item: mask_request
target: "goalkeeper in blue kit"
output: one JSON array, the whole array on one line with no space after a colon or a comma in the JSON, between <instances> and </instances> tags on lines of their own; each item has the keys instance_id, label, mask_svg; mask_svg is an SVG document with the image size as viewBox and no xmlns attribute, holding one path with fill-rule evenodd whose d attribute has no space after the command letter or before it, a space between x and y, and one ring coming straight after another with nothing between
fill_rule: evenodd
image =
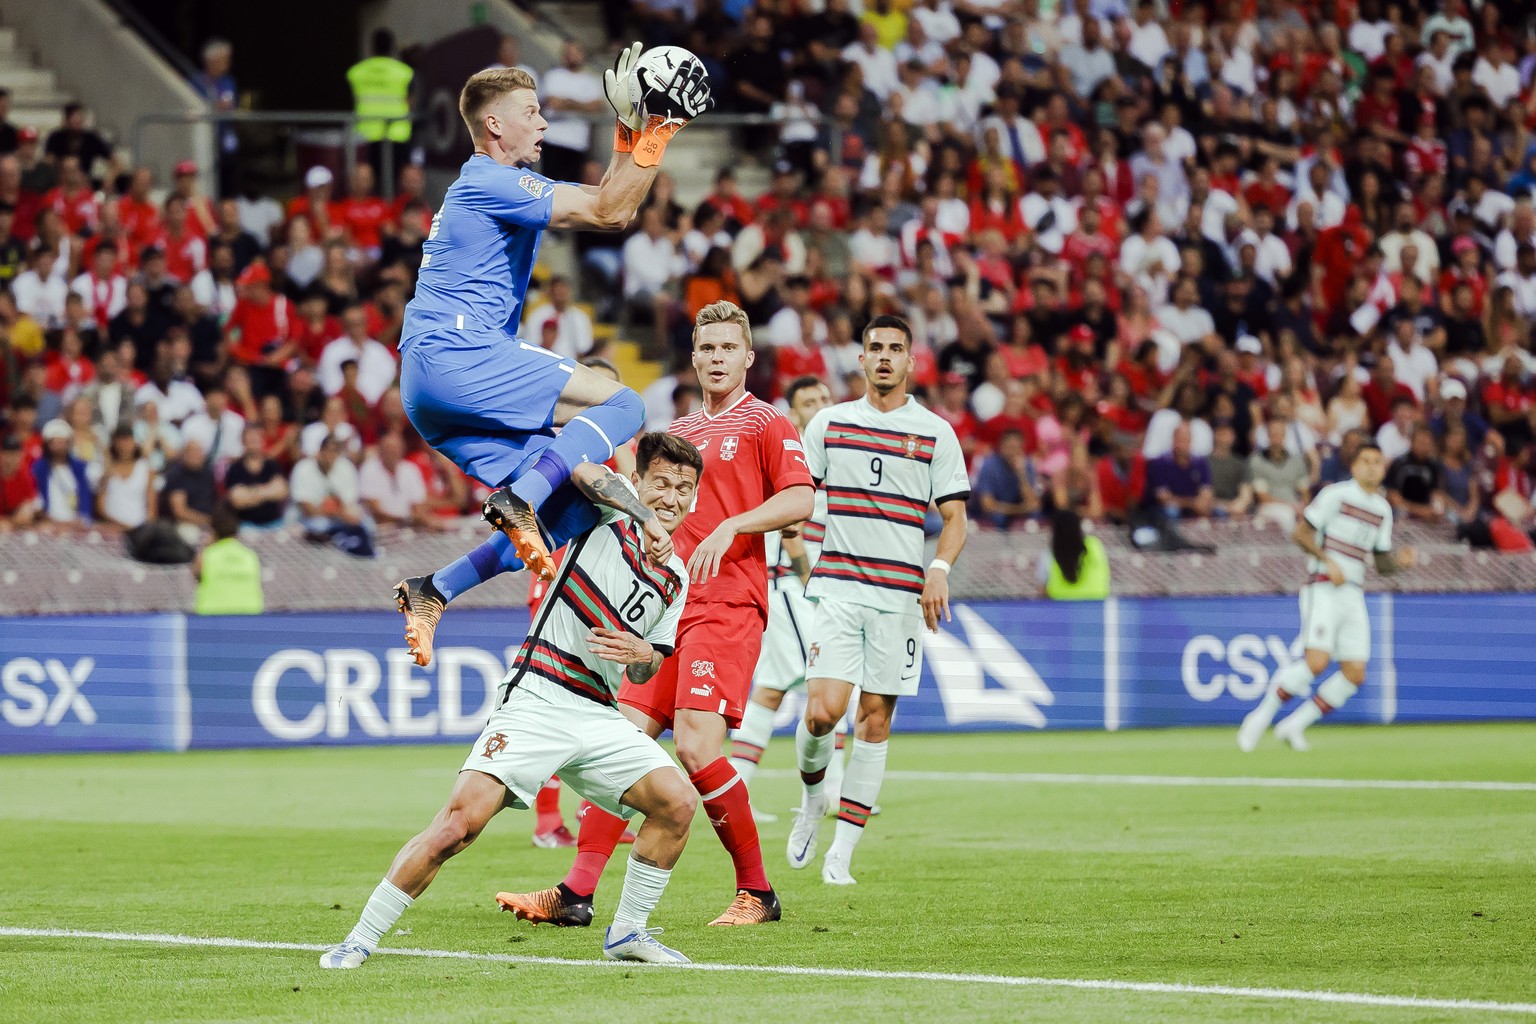
<instances>
[{"instance_id":1,"label":"goalkeeper in blue kit","mask_svg":"<svg viewBox=\"0 0 1536 1024\"><path fill-rule=\"evenodd\" d=\"M706 74L696 58L672 69L669 77L637 72L640 43L624 50L606 78L608 96L618 115L613 161L598 187L552 181L527 168L538 160L545 128L533 77L513 67L480 71L466 82L458 104L475 146L433 220L414 297L405 312L401 344L401 393L409 419L425 440L472 477L495 489L485 504L485 517L500 532L436 574L404 580L395 593L407 620L407 639L420 665L430 662L433 630L445 604L461 592L501 572L526 567L548 580L556 570L549 552L589 525L590 505L566 486L573 469L584 462L602 463L641 428L645 411L638 395L607 377L515 336L542 234L547 227L618 231L628 225L648 192L670 135L712 105ZM646 527L653 559L671 547L660 527Z\"/></svg>"}]
</instances>

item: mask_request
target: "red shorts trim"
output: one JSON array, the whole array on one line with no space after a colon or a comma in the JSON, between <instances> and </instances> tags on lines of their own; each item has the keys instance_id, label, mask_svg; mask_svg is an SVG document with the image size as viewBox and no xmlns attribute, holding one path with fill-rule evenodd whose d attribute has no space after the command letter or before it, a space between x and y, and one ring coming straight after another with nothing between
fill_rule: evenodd
<instances>
[{"instance_id":1,"label":"red shorts trim","mask_svg":"<svg viewBox=\"0 0 1536 1024\"><path fill-rule=\"evenodd\" d=\"M623 682L618 697L620 702L644 713L667 728L671 728L678 708L722 714L729 728L739 728L750 692L752 677L759 657L766 618L761 608L751 603L700 602L685 609L674 654L665 660L654 678L642 685Z\"/></svg>"}]
</instances>

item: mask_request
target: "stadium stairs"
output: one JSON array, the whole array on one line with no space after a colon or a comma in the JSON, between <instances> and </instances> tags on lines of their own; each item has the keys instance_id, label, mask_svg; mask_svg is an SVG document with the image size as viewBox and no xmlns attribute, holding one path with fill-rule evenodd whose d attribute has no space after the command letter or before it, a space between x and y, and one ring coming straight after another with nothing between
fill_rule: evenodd
<instances>
[{"instance_id":1,"label":"stadium stairs","mask_svg":"<svg viewBox=\"0 0 1536 1024\"><path fill-rule=\"evenodd\" d=\"M56 74L51 70L40 65L31 52L21 46L15 28L0 28L0 87L10 90L11 100L10 120L16 127L35 127L42 137L59 126L62 106L73 99L72 95L59 87Z\"/></svg>"}]
</instances>

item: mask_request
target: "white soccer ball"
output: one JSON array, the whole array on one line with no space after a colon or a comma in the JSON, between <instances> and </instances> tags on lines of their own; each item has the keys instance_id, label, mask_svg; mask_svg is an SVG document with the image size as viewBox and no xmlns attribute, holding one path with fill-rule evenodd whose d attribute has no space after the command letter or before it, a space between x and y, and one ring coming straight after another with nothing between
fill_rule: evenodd
<instances>
[{"instance_id":1,"label":"white soccer ball","mask_svg":"<svg viewBox=\"0 0 1536 1024\"><path fill-rule=\"evenodd\" d=\"M679 70L699 62L699 58L685 47L666 45L645 50L636 63L636 73L642 88L664 88L670 83Z\"/></svg>"}]
</instances>

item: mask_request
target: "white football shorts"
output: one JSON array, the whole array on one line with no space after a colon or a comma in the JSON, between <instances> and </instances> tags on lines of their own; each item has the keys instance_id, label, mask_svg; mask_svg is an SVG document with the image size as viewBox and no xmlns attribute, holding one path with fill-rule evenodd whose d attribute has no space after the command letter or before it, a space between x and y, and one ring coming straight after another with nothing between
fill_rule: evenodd
<instances>
[{"instance_id":1,"label":"white football shorts","mask_svg":"<svg viewBox=\"0 0 1536 1024\"><path fill-rule=\"evenodd\" d=\"M923 618L915 602L910 612L892 612L825 597L817 602L809 636L806 677L838 679L862 688L866 692L889 696L910 696L917 692L922 669L923 649L921 637Z\"/></svg>"},{"instance_id":2,"label":"white football shorts","mask_svg":"<svg viewBox=\"0 0 1536 1024\"><path fill-rule=\"evenodd\" d=\"M1330 581L1306 584L1299 597L1305 648L1325 651L1340 662L1368 662L1371 650L1371 630L1363 588L1353 584L1334 586Z\"/></svg>"}]
</instances>

